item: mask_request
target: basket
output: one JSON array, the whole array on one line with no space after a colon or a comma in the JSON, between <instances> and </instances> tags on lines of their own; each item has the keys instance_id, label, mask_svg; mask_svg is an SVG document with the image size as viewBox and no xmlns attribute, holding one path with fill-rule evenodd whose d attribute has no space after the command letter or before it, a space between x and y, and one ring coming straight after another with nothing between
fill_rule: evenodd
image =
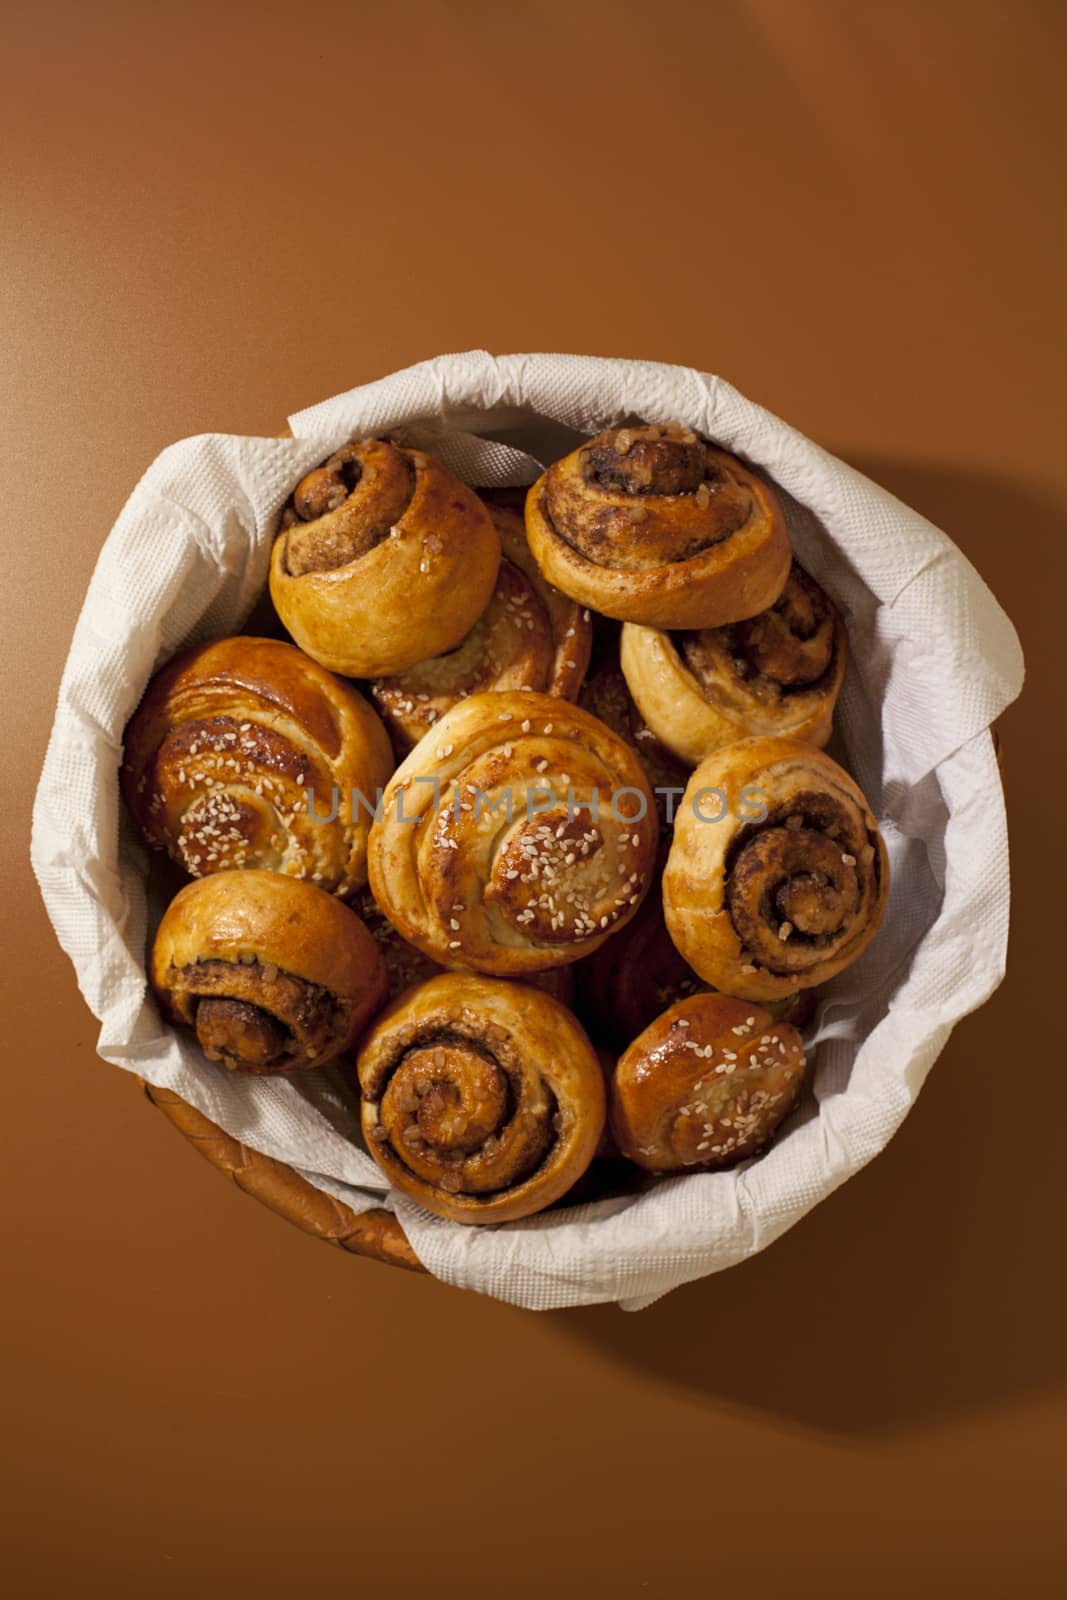
<instances>
[{"instance_id":1,"label":"basket","mask_svg":"<svg viewBox=\"0 0 1067 1600\"><path fill-rule=\"evenodd\" d=\"M292 436L268 440L206 435L165 450L134 492L103 550L72 646L34 815L33 862L50 915L91 1009L103 1023L98 1052L140 1077L150 1099L214 1166L299 1228L346 1250L536 1309L615 1300L634 1309L683 1282L723 1269L764 1248L882 1149L907 1113L956 1020L985 1001L1003 976L1007 921L1007 854L1000 787L988 729L1021 687L1021 657L1012 625L959 551L928 522L712 375L657 363L471 352L432 359L291 418ZM150 930L146 894L116 802L113 749L153 669L186 642L239 630L263 587L277 513L298 476L352 435L415 429L418 442L470 483L530 482L529 473L508 478L517 454L534 463L558 458L577 438L631 418L681 421L743 456L779 486L800 560L837 597L851 599L863 663L845 697L854 726L874 730L849 761L904 860L903 896L875 946L874 985L855 968L835 984L833 1025L819 1045L814 1099L763 1159L740 1173L693 1174L613 1200L575 1201L570 1209L497 1229L463 1229L428 1216L398 1194L384 1211L379 1188L358 1175L370 1160L325 1123L315 1142L291 1121L283 1087L268 1104L206 1074L186 1043L164 1032L146 1004L142 955Z\"/></svg>"}]
</instances>

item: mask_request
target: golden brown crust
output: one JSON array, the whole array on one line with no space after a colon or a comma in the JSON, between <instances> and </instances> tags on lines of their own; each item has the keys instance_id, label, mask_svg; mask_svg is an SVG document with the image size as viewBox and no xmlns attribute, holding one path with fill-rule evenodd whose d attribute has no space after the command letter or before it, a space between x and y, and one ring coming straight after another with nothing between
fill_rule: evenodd
<instances>
[{"instance_id":1,"label":"golden brown crust","mask_svg":"<svg viewBox=\"0 0 1067 1600\"><path fill-rule=\"evenodd\" d=\"M705 758L694 773L676 818L674 838L663 880L664 911L670 935L691 966L715 988L756 1001L774 1000L826 981L861 955L878 929L888 890L888 859L876 822L856 782L826 754L795 740L766 738L741 740Z\"/></svg>"},{"instance_id":2,"label":"golden brown crust","mask_svg":"<svg viewBox=\"0 0 1067 1600\"><path fill-rule=\"evenodd\" d=\"M555 464L532 486L526 501L526 525L531 550L546 578L569 596L608 616L662 628L710 628L751 616L771 606L783 588L789 571L790 549L784 514L775 494L737 458L699 440L695 434L673 425L606 430Z\"/></svg>"},{"instance_id":3,"label":"golden brown crust","mask_svg":"<svg viewBox=\"0 0 1067 1600\"><path fill-rule=\"evenodd\" d=\"M126 731L121 785L128 808L148 844L163 849L193 877L245 866L269 869L316 882L329 891L345 895L365 881L367 834L377 792L386 782L394 764L388 738L377 716L351 685L347 685L286 642L242 636L220 639L182 653L156 674ZM365 807L353 795L365 795Z\"/></svg>"},{"instance_id":4,"label":"golden brown crust","mask_svg":"<svg viewBox=\"0 0 1067 1600\"><path fill-rule=\"evenodd\" d=\"M588 712L543 695L515 693L478 695L456 705L406 759L387 788L369 847L370 882L375 898L401 934L442 965L518 977L566 963L592 951L614 929L627 921L648 889L659 829L652 796L636 755Z\"/></svg>"},{"instance_id":5,"label":"golden brown crust","mask_svg":"<svg viewBox=\"0 0 1067 1600\"><path fill-rule=\"evenodd\" d=\"M847 638L840 616L821 587L794 561L786 587L773 606L756 617L719 628L673 633L626 623L621 634L620 659L628 687L648 727L679 759L693 764L718 747L748 736L787 736L820 746L830 737L834 707L843 681L847 659Z\"/></svg>"},{"instance_id":6,"label":"golden brown crust","mask_svg":"<svg viewBox=\"0 0 1067 1600\"><path fill-rule=\"evenodd\" d=\"M472 629L451 652L418 663L404 673L376 680L370 690L400 756L413 747L455 703L475 693L512 690L536 691L572 701L577 695L590 657L592 627L588 612L545 582L529 551L522 515L509 505L488 504L504 552L491 599Z\"/></svg>"},{"instance_id":7,"label":"golden brown crust","mask_svg":"<svg viewBox=\"0 0 1067 1600\"><path fill-rule=\"evenodd\" d=\"M357 1065L362 1094L362 1124L369 1149L393 1185L436 1214L463 1223L503 1223L531 1215L560 1198L586 1170L600 1140L606 1114L602 1068L580 1025L563 1006L530 986L464 974L446 974L404 992L387 1007L361 1040Z\"/></svg>"},{"instance_id":8,"label":"golden brown crust","mask_svg":"<svg viewBox=\"0 0 1067 1600\"><path fill-rule=\"evenodd\" d=\"M386 997L387 978L376 944L357 915L344 904L310 884L275 873L251 870L219 873L190 883L174 898L161 920L150 957L150 981L169 1020L194 1028L207 1056L237 1070L263 1074L319 1066L346 1050Z\"/></svg>"},{"instance_id":9,"label":"golden brown crust","mask_svg":"<svg viewBox=\"0 0 1067 1600\"><path fill-rule=\"evenodd\" d=\"M801 1037L790 1024L776 1021L763 1008L727 996L706 994L681 1001L651 1024L620 1057L611 1084L610 1123L617 1145L625 1157L652 1172L665 1172L731 1166L760 1152L796 1100L803 1082L805 1059Z\"/></svg>"},{"instance_id":10,"label":"golden brown crust","mask_svg":"<svg viewBox=\"0 0 1067 1600\"><path fill-rule=\"evenodd\" d=\"M277 612L302 650L332 670L354 677L371 678L399 673L458 644L483 611L492 592L500 557L499 542L488 510L475 493L426 453L371 439L347 445L296 487L271 555L270 590Z\"/></svg>"}]
</instances>

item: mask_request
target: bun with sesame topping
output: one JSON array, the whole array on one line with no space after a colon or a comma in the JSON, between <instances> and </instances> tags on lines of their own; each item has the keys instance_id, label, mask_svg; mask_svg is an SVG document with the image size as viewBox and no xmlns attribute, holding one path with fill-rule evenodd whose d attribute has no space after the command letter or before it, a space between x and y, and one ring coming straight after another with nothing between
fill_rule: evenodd
<instances>
[{"instance_id":1,"label":"bun with sesame topping","mask_svg":"<svg viewBox=\"0 0 1067 1600\"><path fill-rule=\"evenodd\" d=\"M620 1151L639 1166L654 1172L726 1167L761 1152L799 1095L806 1066L801 1036L791 1024L775 1021L765 1009L725 995L699 994L676 1003L638 1036L619 1059L610 1087L610 1127Z\"/></svg>"},{"instance_id":2,"label":"bun with sesame topping","mask_svg":"<svg viewBox=\"0 0 1067 1600\"><path fill-rule=\"evenodd\" d=\"M371 888L376 901L402 936L443 966L517 977L565 964L591 952L633 915L650 885L660 825L646 777L633 750L593 716L571 704L536 693L488 693L460 701L414 749L390 780L371 834L368 859Z\"/></svg>"},{"instance_id":3,"label":"bun with sesame topping","mask_svg":"<svg viewBox=\"0 0 1067 1600\"><path fill-rule=\"evenodd\" d=\"M376 714L357 692L289 644L274 640L240 636L213 641L177 656L155 676L126 731L121 781L127 806L147 843L166 852L192 877L240 867L263 868L311 880L330 892L346 895L366 881L366 844L375 802L394 765L389 740Z\"/></svg>"},{"instance_id":4,"label":"bun with sesame topping","mask_svg":"<svg viewBox=\"0 0 1067 1600\"><path fill-rule=\"evenodd\" d=\"M150 960L150 979L164 1014L174 1022L194 1028L205 1055L231 1069L261 1075L321 1066L350 1047L358 1032L385 1000L388 980L376 944L357 915L338 900L307 883L270 872L250 870L220 873L187 885L170 904L159 926Z\"/></svg>"},{"instance_id":5,"label":"bun with sesame topping","mask_svg":"<svg viewBox=\"0 0 1067 1600\"><path fill-rule=\"evenodd\" d=\"M362 1096L362 1125L367 1146L392 1185L435 1214L462 1223L501 1223L532 1215L562 1197L586 1171L600 1142L606 1118L603 1068L580 1025L562 1005L533 986L453 972L406 990L381 1013L361 1041L356 1065Z\"/></svg>"},{"instance_id":6,"label":"bun with sesame topping","mask_svg":"<svg viewBox=\"0 0 1067 1600\"><path fill-rule=\"evenodd\" d=\"M484 610L492 594L501 550L490 512L476 494L430 455L376 439L348 443L300 482L283 512L271 559L270 590L278 614L298 645L324 666L351 677L368 678L396 674L459 644Z\"/></svg>"},{"instance_id":7,"label":"bun with sesame topping","mask_svg":"<svg viewBox=\"0 0 1067 1600\"><path fill-rule=\"evenodd\" d=\"M530 489L525 506L529 544L544 576L566 594L607 616L659 628L710 628L751 617L773 605L787 581L791 547L782 508L774 492L735 456L706 443L688 429L672 424L607 429L555 463Z\"/></svg>"},{"instance_id":8,"label":"bun with sesame topping","mask_svg":"<svg viewBox=\"0 0 1067 1600\"><path fill-rule=\"evenodd\" d=\"M423 660L403 673L374 681L370 691L401 755L410 750L457 701L474 693L511 690L537 691L568 700L576 700L590 656L592 629L589 613L545 581L531 555L521 513L508 503L487 502L504 552L494 590L485 610L459 644L446 653Z\"/></svg>"},{"instance_id":9,"label":"bun with sesame topping","mask_svg":"<svg viewBox=\"0 0 1067 1600\"><path fill-rule=\"evenodd\" d=\"M707 757L695 770L677 813L674 836L663 879L664 912L670 936L691 967L716 989L754 1001L776 1000L827 981L860 957L878 930L888 893L888 858L876 821L857 783L826 754L794 739L754 738L736 742Z\"/></svg>"}]
</instances>

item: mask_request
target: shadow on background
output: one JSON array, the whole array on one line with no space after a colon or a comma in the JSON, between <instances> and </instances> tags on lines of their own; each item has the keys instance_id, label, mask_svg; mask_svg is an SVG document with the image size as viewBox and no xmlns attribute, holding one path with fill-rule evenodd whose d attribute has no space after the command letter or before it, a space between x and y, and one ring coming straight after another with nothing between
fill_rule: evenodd
<instances>
[{"instance_id":1,"label":"shadow on background","mask_svg":"<svg viewBox=\"0 0 1067 1600\"><path fill-rule=\"evenodd\" d=\"M687 1286L634 1317L607 1306L554 1314L560 1328L636 1370L722 1402L761 1411L790 1423L852 1436L891 1434L1046 1391L1067 1376L1067 1301L1062 1284L1063 1131L1067 1124L1067 1090L1048 939L1064 904L1064 852L1050 843L1061 818L1050 791L1050 752L1067 725L1053 643L1033 582L1033 563L1064 547L1064 509L1024 484L904 462L865 459L852 463L947 531L981 572L1023 635L1029 678L1022 701L1001 722L1012 851L1013 925L1008 981L980 1014L963 1021L934 1070L910 1119L883 1155L770 1249L742 1266Z\"/></svg>"}]
</instances>

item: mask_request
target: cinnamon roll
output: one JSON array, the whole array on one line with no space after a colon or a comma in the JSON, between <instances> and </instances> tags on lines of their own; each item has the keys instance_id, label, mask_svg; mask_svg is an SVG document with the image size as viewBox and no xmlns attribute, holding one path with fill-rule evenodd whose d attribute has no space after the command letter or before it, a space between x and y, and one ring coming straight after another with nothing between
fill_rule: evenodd
<instances>
[{"instance_id":1,"label":"cinnamon roll","mask_svg":"<svg viewBox=\"0 0 1067 1600\"><path fill-rule=\"evenodd\" d=\"M801 1037L791 1025L775 1020L762 1008L722 994L694 995L672 1007L647 1028L621 1056L611 1082L610 1125L620 1152L638 1165L652 1172L725 1167L757 1155L766 1145L800 1093L806 1065Z\"/></svg>"},{"instance_id":2,"label":"cinnamon roll","mask_svg":"<svg viewBox=\"0 0 1067 1600\"><path fill-rule=\"evenodd\" d=\"M729 745L707 757L694 772L676 818L674 837L663 879L663 901L668 931L681 953L700 976L720 990L752 1000L775 1000L830 979L862 954L880 926L888 889L888 860L877 824L855 780L823 752L790 739L752 738Z\"/></svg>"},{"instance_id":3,"label":"cinnamon roll","mask_svg":"<svg viewBox=\"0 0 1067 1600\"><path fill-rule=\"evenodd\" d=\"M530 553L521 515L508 505L489 503L489 509L504 552L492 597L480 618L454 650L420 662L403 673L376 680L370 691L400 753L408 751L457 701L474 693L511 690L537 691L572 701L576 697L589 660L592 628L588 612L545 582Z\"/></svg>"},{"instance_id":4,"label":"cinnamon roll","mask_svg":"<svg viewBox=\"0 0 1067 1600\"><path fill-rule=\"evenodd\" d=\"M397 673L457 645L475 623L491 596L501 553L490 513L477 495L426 453L374 439L348 443L299 483L285 509L271 559L270 592L279 616L301 648L328 668L352 677L373 678Z\"/></svg>"},{"instance_id":5,"label":"cinnamon roll","mask_svg":"<svg viewBox=\"0 0 1067 1600\"><path fill-rule=\"evenodd\" d=\"M608 616L661 628L708 628L753 616L772 605L785 585L790 563L790 545L783 512L775 494L736 457L705 442L688 429L672 424L607 429L555 464L531 487L526 504L527 531L532 552L546 578L569 596Z\"/></svg>"},{"instance_id":6,"label":"cinnamon roll","mask_svg":"<svg viewBox=\"0 0 1067 1600\"><path fill-rule=\"evenodd\" d=\"M393 1185L435 1214L463 1223L497 1223L518 1220L545 1208L563 1195L588 1167L600 1140L605 1118L605 1091L601 1066L580 1025L562 1005L530 986L463 974L446 974L404 992L386 1008L361 1041L356 1067L362 1094L362 1127L369 1149Z\"/></svg>"},{"instance_id":7,"label":"cinnamon roll","mask_svg":"<svg viewBox=\"0 0 1067 1600\"><path fill-rule=\"evenodd\" d=\"M150 958L150 981L167 1019L193 1028L206 1057L234 1070L260 1075L317 1067L345 1051L386 997L386 973L374 941L354 911L310 884L264 870L222 872L186 885L168 907L157 931Z\"/></svg>"},{"instance_id":8,"label":"cinnamon roll","mask_svg":"<svg viewBox=\"0 0 1067 1600\"><path fill-rule=\"evenodd\" d=\"M456 705L399 766L383 797L381 818L371 828L370 874L373 896L400 933L436 962L515 978L569 962L591 951L632 916L648 886L660 825L638 757L596 718L546 694L479 694Z\"/></svg>"},{"instance_id":9,"label":"cinnamon roll","mask_svg":"<svg viewBox=\"0 0 1067 1600\"><path fill-rule=\"evenodd\" d=\"M126 804L147 843L166 852L194 878L229 868L258 867L308 879L343 896L365 882L367 834L377 797L394 767L389 740L377 716L357 692L285 642L235 636L199 646L176 657L155 676L127 729L121 779Z\"/></svg>"},{"instance_id":10,"label":"cinnamon roll","mask_svg":"<svg viewBox=\"0 0 1067 1600\"><path fill-rule=\"evenodd\" d=\"M716 628L671 633L627 623L621 637L621 666L631 693L649 728L679 759L693 764L718 747L748 736L783 735L821 746L829 739L834 708L845 673L848 645L842 620L822 588L794 560L785 589L771 608L752 618Z\"/></svg>"},{"instance_id":11,"label":"cinnamon roll","mask_svg":"<svg viewBox=\"0 0 1067 1600\"><path fill-rule=\"evenodd\" d=\"M538 694L495 693L475 696L456 705L407 757L388 785L369 845L370 884L374 897L403 937L443 965L514 977L568 963L589 952L632 916L648 887L660 827L647 781L633 752L597 720L569 703Z\"/></svg>"}]
</instances>

